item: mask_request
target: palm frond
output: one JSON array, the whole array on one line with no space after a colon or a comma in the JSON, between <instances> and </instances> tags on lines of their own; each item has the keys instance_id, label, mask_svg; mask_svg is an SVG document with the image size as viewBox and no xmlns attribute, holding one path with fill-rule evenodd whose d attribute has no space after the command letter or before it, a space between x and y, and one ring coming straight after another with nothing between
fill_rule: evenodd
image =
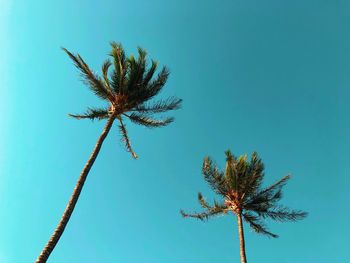
<instances>
[{"instance_id":1,"label":"palm frond","mask_svg":"<svg viewBox=\"0 0 350 263\"><path fill-rule=\"evenodd\" d=\"M103 85L103 82L99 76L93 73L89 67L79 54L75 55L73 54L65 48L62 48L68 55L71 58L75 65L79 70L83 79L83 80L98 97L105 100L109 100L110 101L113 97L113 96L110 90Z\"/></svg>"},{"instance_id":2,"label":"palm frond","mask_svg":"<svg viewBox=\"0 0 350 263\"><path fill-rule=\"evenodd\" d=\"M145 103L137 106L132 110L142 113L161 113L166 112L172 110L176 110L180 108L182 100L175 97L171 97L165 100L160 100L156 102L149 103Z\"/></svg>"},{"instance_id":3,"label":"palm frond","mask_svg":"<svg viewBox=\"0 0 350 263\"><path fill-rule=\"evenodd\" d=\"M288 175L286 176L285 176L278 181L272 185L266 188L259 192L261 193L258 194L263 194L270 191L275 191L282 188L287 182L291 177L292 176Z\"/></svg>"},{"instance_id":4,"label":"palm frond","mask_svg":"<svg viewBox=\"0 0 350 263\"><path fill-rule=\"evenodd\" d=\"M242 191L246 194L247 198L248 196L256 194L259 190L264 177L264 165L262 161L256 152L253 152L251 158L247 174L241 183L242 185Z\"/></svg>"},{"instance_id":5,"label":"palm frond","mask_svg":"<svg viewBox=\"0 0 350 263\"><path fill-rule=\"evenodd\" d=\"M111 64L110 60L107 59L103 64L102 66L102 70L103 76L105 83L108 88L108 89L112 91L112 89L109 81L108 74L109 66L110 68Z\"/></svg>"},{"instance_id":6,"label":"palm frond","mask_svg":"<svg viewBox=\"0 0 350 263\"><path fill-rule=\"evenodd\" d=\"M202 173L204 177L204 178L215 192L223 196L226 196L227 192L227 190L225 184L225 180L223 174L224 173L221 173L217 167L213 162L210 157L205 157L202 167Z\"/></svg>"},{"instance_id":7,"label":"palm frond","mask_svg":"<svg viewBox=\"0 0 350 263\"><path fill-rule=\"evenodd\" d=\"M225 152L226 156L226 160L225 177L225 181L228 188L228 189L232 189L235 192L237 192L238 184L237 176L238 177L236 166L236 162L235 158L229 150Z\"/></svg>"},{"instance_id":8,"label":"palm frond","mask_svg":"<svg viewBox=\"0 0 350 263\"><path fill-rule=\"evenodd\" d=\"M137 83L140 85L144 84L143 83L143 77L146 70L147 62L146 64L147 52L144 48L138 47L138 59L137 63L138 67L137 76Z\"/></svg>"},{"instance_id":9,"label":"palm frond","mask_svg":"<svg viewBox=\"0 0 350 263\"><path fill-rule=\"evenodd\" d=\"M244 205L246 209L253 210L258 206L263 204L269 207L271 207L279 201L282 197L282 188L287 182L290 178L290 176L289 175L284 177L272 185L252 195L246 200L245 201Z\"/></svg>"},{"instance_id":10,"label":"palm frond","mask_svg":"<svg viewBox=\"0 0 350 263\"><path fill-rule=\"evenodd\" d=\"M139 47L138 48L138 55L139 55L137 60L132 56L128 59L129 69L128 76L128 80L127 91L129 95L129 96L134 97L135 95L134 93L138 94L143 87L143 76L145 72L146 68L146 60L147 52L143 49Z\"/></svg>"},{"instance_id":11,"label":"palm frond","mask_svg":"<svg viewBox=\"0 0 350 263\"><path fill-rule=\"evenodd\" d=\"M202 208L209 209L210 209L210 207L208 203L207 203L205 199L199 191L198 196L198 200L200 204L202 207Z\"/></svg>"},{"instance_id":12,"label":"palm frond","mask_svg":"<svg viewBox=\"0 0 350 263\"><path fill-rule=\"evenodd\" d=\"M291 221L295 221L303 219L307 216L307 213L299 210L290 210L289 208L281 206L276 206L275 208L265 210L265 212L263 208L262 211L255 210L258 214L264 218L270 218L273 220L282 222Z\"/></svg>"},{"instance_id":13,"label":"palm frond","mask_svg":"<svg viewBox=\"0 0 350 263\"><path fill-rule=\"evenodd\" d=\"M270 208L275 206L275 205L282 197L282 190L278 189L276 192L271 190L267 192L262 193L255 196L250 196L248 199L244 200L243 205L245 209L254 211L257 210L265 209L266 210Z\"/></svg>"},{"instance_id":14,"label":"palm frond","mask_svg":"<svg viewBox=\"0 0 350 263\"><path fill-rule=\"evenodd\" d=\"M150 81L146 88L144 89L142 93L139 94L138 98L140 102L144 102L152 98L158 94L161 90L165 84L169 76L170 72L168 68L167 67L163 67L161 71L160 71L155 79Z\"/></svg>"},{"instance_id":15,"label":"palm frond","mask_svg":"<svg viewBox=\"0 0 350 263\"><path fill-rule=\"evenodd\" d=\"M260 221L258 217L246 212L242 214L246 222L249 223L250 227L257 233L269 236L270 237L276 238L279 236L275 234L274 234L269 231L268 230L264 224Z\"/></svg>"},{"instance_id":16,"label":"palm frond","mask_svg":"<svg viewBox=\"0 0 350 263\"><path fill-rule=\"evenodd\" d=\"M131 146L130 139L129 139L126 127L124 124L122 120L122 118L118 118L120 123L119 128L122 136L122 140L124 141L127 151L131 153L132 157L135 159L139 158L133 150Z\"/></svg>"},{"instance_id":17,"label":"palm frond","mask_svg":"<svg viewBox=\"0 0 350 263\"><path fill-rule=\"evenodd\" d=\"M138 113L131 113L130 115L124 114L126 116L133 122L137 124L145 126L149 128L153 128L162 127L167 125L174 121L174 119L173 117L169 117L163 120L156 120L150 117L146 114Z\"/></svg>"},{"instance_id":18,"label":"palm frond","mask_svg":"<svg viewBox=\"0 0 350 263\"><path fill-rule=\"evenodd\" d=\"M126 58L124 50L121 44L115 42L111 42L112 50L110 54L110 55L113 59L114 69L112 72L112 79L111 84L115 93L118 93L123 92L123 88L125 85L126 79L126 75L128 71L128 65L126 62Z\"/></svg>"},{"instance_id":19,"label":"palm frond","mask_svg":"<svg viewBox=\"0 0 350 263\"><path fill-rule=\"evenodd\" d=\"M206 220L210 217L207 212L200 213L196 213L190 214L183 211L185 210L180 210L181 215L185 218L189 217L198 219L202 221Z\"/></svg>"},{"instance_id":20,"label":"palm frond","mask_svg":"<svg viewBox=\"0 0 350 263\"><path fill-rule=\"evenodd\" d=\"M108 109L102 108L88 108L86 112L82 114L69 114L69 116L78 119L92 119L90 120L99 119L97 120L106 119L110 116L109 115Z\"/></svg>"},{"instance_id":21,"label":"palm frond","mask_svg":"<svg viewBox=\"0 0 350 263\"><path fill-rule=\"evenodd\" d=\"M224 204L220 204L216 202L215 202L213 207L211 207L208 205L207 211L200 213L194 213L190 214L185 212L182 210L180 210L180 212L182 215L182 216L186 218L187 217L196 218L202 221L207 220L211 217L221 215L219 214L227 213L227 208Z\"/></svg>"},{"instance_id":22,"label":"palm frond","mask_svg":"<svg viewBox=\"0 0 350 263\"><path fill-rule=\"evenodd\" d=\"M150 68L149 68L145 74L143 81L143 85L146 86L148 85L154 74L158 66L158 62L153 60L152 60Z\"/></svg>"}]
</instances>

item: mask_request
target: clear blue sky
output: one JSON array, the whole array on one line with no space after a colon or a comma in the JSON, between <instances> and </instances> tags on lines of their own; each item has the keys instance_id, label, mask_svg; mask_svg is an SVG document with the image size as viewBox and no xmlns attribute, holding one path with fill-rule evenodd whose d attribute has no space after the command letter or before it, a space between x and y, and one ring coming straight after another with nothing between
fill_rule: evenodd
<instances>
[{"instance_id":1,"label":"clear blue sky","mask_svg":"<svg viewBox=\"0 0 350 263\"><path fill-rule=\"evenodd\" d=\"M289 173L294 176L285 189L283 204L308 211L310 215L306 220L296 223L270 223L270 229L281 236L275 240L256 235L246 228L248 262L311 263L350 262L349 198L350 94L350 2L343 0L259 0L199 1L190 0L166 1L155 0L101 1L24 1L0 0L0 126L0 262L19 263L34 261L58 222L79 175L103 127L103 122L77 121L67 117L67 113L77 113L101 103L79 80L78 74L68 57L60 50L61 46L80 53L95 70L99 69L109 50L109 41L122 41L128 53L135 53L137 45L147 48L151 57L170 67L172 74L162 96L175 95L185 100L182 110L175 112L176 122L167 128L150 130L127 123L134 147L140 158L135 162L124 149L115 126L110 133L91 172L70 222L50 259L52 263L71 262L220 263L239 262L238 238L235 217L229 216L216 218L206 223L180 218L179 209L198 209L197 191L210 199L214 196L203 180L200 172L203 157L208 154L223 167L225 150L229 148L237 155L258 150L266 165L266 185Z\"/></svg>"}]
</instances>

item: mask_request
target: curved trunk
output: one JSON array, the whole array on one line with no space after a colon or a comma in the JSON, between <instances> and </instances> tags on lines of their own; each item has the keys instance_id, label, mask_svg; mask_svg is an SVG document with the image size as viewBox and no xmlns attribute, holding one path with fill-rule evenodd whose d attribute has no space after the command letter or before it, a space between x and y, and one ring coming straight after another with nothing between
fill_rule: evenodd
<instances>
[{"instance_id":1,"label":"curved trunk","mask_svg":"<svg viewBox=\"0 0 350 263\"><path fill-rule=\"evenodd\" d=\"M244 238L243 225L241 213L239 213L238 215L237 213L238 224L238 228L240 244L240 249L241 263L247 263L246 255L245 250L245 242Z\"/></svg>"},{"instance_id":2,"label":"curved trunk","mask_svg":"<svg viewBox=\"0 0 350 263\"><path fill-rule=\"evenodd\" d=\"M60 221L50 239L46 245L37 259L35 263L41 263L46 262L59 240L64 231L65 228L71 216L80 194L88 174L94 162L95 161L100 150L103 142L112 126L115 117L111 116L108 120L106 125L96 144L96 145L81 174L77 182L73 192L68 203Z\"/></svg>"}]
</instances>

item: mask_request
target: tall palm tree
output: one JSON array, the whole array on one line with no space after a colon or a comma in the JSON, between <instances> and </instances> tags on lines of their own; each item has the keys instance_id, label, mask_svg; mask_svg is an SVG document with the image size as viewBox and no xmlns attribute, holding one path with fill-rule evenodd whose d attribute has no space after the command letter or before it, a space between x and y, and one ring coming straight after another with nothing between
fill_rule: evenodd
<instances>
[{"instance_id":1,"label":"tall palm tree","mask_svg":"<svg viewBox=\"0 0 350 263\"><path fill-rule=\"evenodd\" d=\"M262 182L264 178L264 165L257 153L253 153L249 162L247 155L241 156L237 158L232 155L230 151L226 151L226 166L225 171L220 171L209 157L205 158L203 164L202 171L204 178L215 192L220 195L223 200L219 202L215 200L213 205L209 205L204 198L201 193L198 193L198 198L200 205L206 210L201 213L188 214L181 210L181 214L185 217L192 217L202 220L206 220L213 216L224 214L231 212L236 215L238 223L238 229L240 244L240 254L242 263L247 263L242 218L246 221L255 232L275 238L279 236L268 231L263 221L268 218L282 222L299 220L305 218L308 213L297 210L292 210L276 203L282 198L282 188L290 178L289 174L267 188L262 188Z\"/></svg>"},{"instance_id":2,"label":"tall palm tree","mask_svg":"<svg viewBox=\"0 0 350 263\"><path fill-rule=\"evenodd\" d=\"M133 123L145 126L150 128L167 126L175 119L170 117L161 120L152 118L155 114L162 113L180 108L181 100L173 97L163 100L155 101L151 100L162 90L169 76L169 70L164 66L156 76L157 62L153 60L148 67L146 58L147 54L144 49L138 47L138 59L131 55L127 59L122 44L111 42L112 49L110 54L112 61L108 59L102 64L102 78L94 73L78 53L75 55L63 48L80 72L83 79L87 86L101 99L107 102L108 106L101 108L88 108L85 113L76 115L71 113L70 116L79 119L101 120L106 119L107 121L104 130L97 141L96 145L81 174L60 221L50 239L39 256L36 262L46 262L61 236L72 214L74 208L77 202L87 176L99 152L103 142L111 128L114 121L118 122L121 137L125 144L126 150L130 152L133 158L138 158L132 147L124 121L124 119L128 119ZM109 68L113 65L114 67L109 75Z\"/></svg>"}]
</instances>

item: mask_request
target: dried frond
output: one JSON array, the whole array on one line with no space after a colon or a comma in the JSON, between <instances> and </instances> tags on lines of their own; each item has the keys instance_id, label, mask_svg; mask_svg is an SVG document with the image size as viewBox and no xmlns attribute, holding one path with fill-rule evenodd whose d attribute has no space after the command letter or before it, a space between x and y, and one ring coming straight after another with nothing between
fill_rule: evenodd
<instances>
[{"instance_id":1,"label":"dried frond","mask_svg":"<svg viewBox=\"0 0 350 263\"><path fill-rule=\"evenodd\" d=\"M119 127L122 137L123 140L125 144L127 151L129 151L134 159L137 159L138 157L134 151L133 150L131 146L130 139L129 139L126 127L124 124L122 120L122 118L118 118L120 123Z\"/></svg>"},{"instance_id":2,"label":"dried frond","mask_svg":"<svg viewBox=\"0 0 350 263\"><path fill-rule=\"evenodd\" d=\"M180 214L181 213L183 217L189 217L196 218L202 221L207 220L211 217L221 215L219 214L227 213L227 207L224 205L220 205L216 203L217 204L212 207L208 207L207 211L200 213L194 213L190 214L185 212L182 210L180 210Z\"/></svg>"}]
</instances>

